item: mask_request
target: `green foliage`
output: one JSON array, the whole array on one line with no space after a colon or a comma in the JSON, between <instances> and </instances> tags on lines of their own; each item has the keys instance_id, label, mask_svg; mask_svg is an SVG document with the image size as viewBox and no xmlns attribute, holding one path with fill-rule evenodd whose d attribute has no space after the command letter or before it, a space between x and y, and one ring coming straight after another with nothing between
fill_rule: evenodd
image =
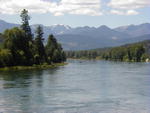
<instances>
[{"instance_id":1,"label":"green foliage","mask_svg":"<svg viewBox=\"0 0 150 113\"><path fill-rule=\"evenodd\" d=\"M26 35L26 39L27 37L30 42L32 39L32 34L31 29L29 25L30 16L28 15L28 11L25 9L23 9L20 16L22 21L22 25L21 26L22 30L24 30Z\"/></svg>"},{"instance_id":2,"label":"green foliage","mask_svg":"<svg viewBox=\"0 0 150 113\"><path fill-rule=\"evenodd\" d=\"M0 32L0 48L3 48L3 44L4 38L3 40L3 36Z\"/></svg>"},{"instance_id":3,"label":"green foliage","mask_svg":"<svg viewBox=\"0 0 150 113\"><path fill-rule=\"evenodd\" d=\"M144 61L148 58L150 57L149 53L146 51L149 51L150 49L148 45L150 44L150 41L144 41L146 42L137 43L123 46L111 48L103 49L90 50L80 51L67 51L66 54L68 58L82 58L95 59L99 58L100 59L110 60L121 61L126 61L139 62Z\"/></svg>"},{"instance_id":4,"label":"green foliage","mask_svg":"<svg viewBox=\"0 0 150 113\"><path fill-rule=\"evenodd\" d=\"M56 63L61 62L66 60L66 57L64 51L62 49L61 45L57 43L57 41L53 35L50 35L48 39L48 40L47 44L45 48L46 48L46 54L48 58L48 62L51 63Z\"/></svg>"},{"instance_id":5,"label":"green foliage","mask_svg":"<svg viewBox=\"0 0 150 113\"><path fill-rule=\"evenodd\" d=\"M44 63L47 59L46 60L46 56L45 49L43 43L43 30L41 26L38 26L36 32L36 37L34 41L34 47L35 57L34 55L35 59L35 63L38 64Z\"/></svg>"},{"instance_id":6,"label":"green foliage","mask_svg":"<svg viewBox=\"0 0 150 113\"><path fill-rule=\"evenodd\" d=\"M22 23L21 28L16 27L11 29L7 29L3 34L0 34L0 39L2 47L0 50L0 67L15 66L26 66L39 65L55 63L60 63L65 61L66 59L65 53L64 52L60 44L57 43L57 41L53 35L50 35L46 47L44 47L43 40L43 30L41 26L38 26L35 33L36 33L36 35L34 39L33 38L31 30L28 22L30 18L28 15L28 11L24 9L21 14ZM2 38L2 42L1 40Z\"/></svg>"},{"instance_id":7,"label":"green foliage","mask_svg":"<svg viewBox=\"0 0 150 113\"><path fill-rule=\"evenodd\" d=\"M32 55L33 47L33 35L29 24L30 16L28 15L28 11L25 9L23 9L20 15L22 22L21 28L25 33L26 36L25 37L28 43L28 61L29 59L32 65L33 61L30 60L33 59L33 53Z\"/></svg>"},{"instance_id":8,"label":"green foliage","mask_svg":"<svg viewBox=\"0 0 150 113\"><path fill-rule=\"evenodd\" d=\"M0 49L0 67L11 66L12 63L13 65L13 57L10 51L11 50L5 49Z\"/></svg>"},{"instance_id":9,"label":"green foliage","mask_svg":"<svg viewBox=\"0 0 150 113\"><path fill-rule=\"evenodd\" d=\"M17 28L13 28L9 30L6 30L3 35L4 37L4 47L5 49L9 49L11 52L13 56L13 60L17 62L14 62L14 65L31 65L32 62L31 51L30 51L28 39L27 39L24 31L16 27Z\"/></svg>"}]
</instances>

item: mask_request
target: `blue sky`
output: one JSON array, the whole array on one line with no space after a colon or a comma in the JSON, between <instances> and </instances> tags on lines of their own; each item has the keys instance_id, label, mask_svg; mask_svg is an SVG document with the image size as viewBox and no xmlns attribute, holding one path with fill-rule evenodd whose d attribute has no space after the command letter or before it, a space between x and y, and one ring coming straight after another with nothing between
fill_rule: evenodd
<instances>
[{"instance_id":1,"label":"blue sky","mask_svg":"<svg viewBox=\"0 0 150 113\"><path fill-rule=\"evenodd\" d=\"M0 19L13 23L20 23L20 19L19 14L21 10L25 8L29 10L30 16L32 17L30 23L33 24L43 24L49 26L49 25L58 24L62 24L69 25L73 27L82 26L95 26L97 27L101 25L106 25L112 28L119 26L131 24L138 24L150 22L150 0L0 0L1 7L0 8Z\"/></svg>"}]
</instances>

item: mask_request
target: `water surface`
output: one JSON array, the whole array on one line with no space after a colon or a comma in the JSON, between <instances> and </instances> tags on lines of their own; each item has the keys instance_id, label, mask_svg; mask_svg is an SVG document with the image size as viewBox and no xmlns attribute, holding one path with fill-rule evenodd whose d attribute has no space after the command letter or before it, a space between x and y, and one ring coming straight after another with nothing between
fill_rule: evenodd
<instances>
[{"instance_id":1,"label":"water surface","mask_svg":"<svg viewBox=\"0 0 150 113\"><path fill-rule=\"evenodd\" d=\"M98 61L88 61L74 60L70 60L68 65L53 69L44 70L20 71L0 72L0 113L62 113L150 113L150 63L128 63L120 62Z\"/></svg>"}]
</instances>

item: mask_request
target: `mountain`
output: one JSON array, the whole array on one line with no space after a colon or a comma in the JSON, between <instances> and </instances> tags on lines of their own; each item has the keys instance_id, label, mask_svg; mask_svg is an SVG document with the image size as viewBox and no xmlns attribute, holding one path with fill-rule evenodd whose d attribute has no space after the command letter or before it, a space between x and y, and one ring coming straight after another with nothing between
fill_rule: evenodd
<instances>
[{"instance_id":1,"label":"mountain","mask_svg":"<svg viewBox=\"0 0 150 113\"><path fill-rule=\"evenodd\" d=\"M19 24L8 23L2 20L0 20L0 32L2 32L6 30L7 29L8 29L19 26Z\"/></svg>"},{"instance_id":2,"label":"mountain","mask_svg":"<svg viewBox=\"0 0 150 113\"><path fill-rule=\"evenodd\" d=\"M59 25L54 25L50 26L50 30L54 33L52 34L64 34L68 32L72 29L70 26L66 25L58 24Z\"/></svg>"},{"instance_id":3,"label":"mountain","mask_svg":"<svg viewBox=\"0 0 150 113\"><path fill-rule=\"evenodd\" d=\"M45 26L38 24L34 25L31 25L32 30L35 31L35 29L36 29L38 25L42 26L45 33L47 34L48 32L48 34L51 33L55 35L59 35L67 33L71 28L70 26L66 25L61 25L61 24L49 26Z\"/></svg>"},{"instance_id":4,"label":"mountain","mask_svg":"<svg viewBox=\"0 0 150 113\"><path fill-rule=\"evenodd\" d=\"M70 30L66 33L64 34L78 34L88 36L95 37L99 37L112 38L112 36L115 37L120 37L121 36L122 37L124 35L129 35L125 33L121 33L112 29L111 29L108 27L104 25L103 25L99 27L98 28L85 26L86 27L78 27Z\"/></svg>"},{"instance_id":5,"label":"mountain","mask_svg":"<svg viewBox=\"0 0 150 113\"><path fill-rule=\"evenodd\" d=\"M54 34L57 39L62 45L65 50L73 50L90 49L107 47L114 46L118 46L120 45L129 43L134 42L142 41L146 39L150 39L150 24L148 23L144 23L146 24L135 25L123 26L112 29L104 25L103 25L99 27L88 27L90 26L79 27L73 28L67 25L61 25L61 24L49 26L40 25L43 27L44 33L45 43L47 40L47 38L49 34ZM0 32L2 32L6 29L8 29L14 27L19 26L19 24L16 24L8 23L2 20L0 20ZM34 25L31 25L31 28L34 35L35 31L35 30L38 25L38 24Z\"/></svg>"},{"instance_id":6,"label":"mountain","mask_svg":"<svg viewBox=\"0 0 150 113\"><path fill-rule=\"evenodd\" d=\"M131 25L118 27L113 30L115 30L119 32L127 33L128 34L134 37L138 36L147 35L145 34L150 34L150 23L143 23L145 24L135 25Z\"/></svg>"},{"instance_id":7,"label":"mountain","mask_svg":"<svg viewBox=\"0 0 150 113\"><path fill-rule=\"evenodd\" d=\"M54 35L58 34L62 34L66 32L70 29L71 29L71 27L66 25L61 25L61 24L49 26L44 26L40 24L34 24L36 25L31 25L31 29L33 30L33 34L35 30L38 25L41 25L43 28L44 32L49 34L50 33L54 34ZM10 29L11 28L21 26L19 24L15 24L6 22L7 21L0 20L0 32L2 32L6 30L6 29Z\"/></svg>"}]
</instances>

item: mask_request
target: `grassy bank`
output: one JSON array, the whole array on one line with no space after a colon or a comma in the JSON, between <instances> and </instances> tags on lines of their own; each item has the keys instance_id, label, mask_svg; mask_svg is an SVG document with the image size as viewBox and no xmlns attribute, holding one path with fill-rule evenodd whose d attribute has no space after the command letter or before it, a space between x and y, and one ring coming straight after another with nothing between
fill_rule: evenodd
<instances>
[{"instance_id":1,"label":"grassy bank","mask_svg":"<svg viewBox=\"0 0 150 113\"><path fill-rule=\"evenodd\" d=\"M46 69L55 68L61 66L67 65L67 63L57 63L49 65L46 64L40 65L26 66L18 66L6 67L0 68L0 71L5 71L18 70L26 70L39 69Z\"/></svg>"}]
</instances>

